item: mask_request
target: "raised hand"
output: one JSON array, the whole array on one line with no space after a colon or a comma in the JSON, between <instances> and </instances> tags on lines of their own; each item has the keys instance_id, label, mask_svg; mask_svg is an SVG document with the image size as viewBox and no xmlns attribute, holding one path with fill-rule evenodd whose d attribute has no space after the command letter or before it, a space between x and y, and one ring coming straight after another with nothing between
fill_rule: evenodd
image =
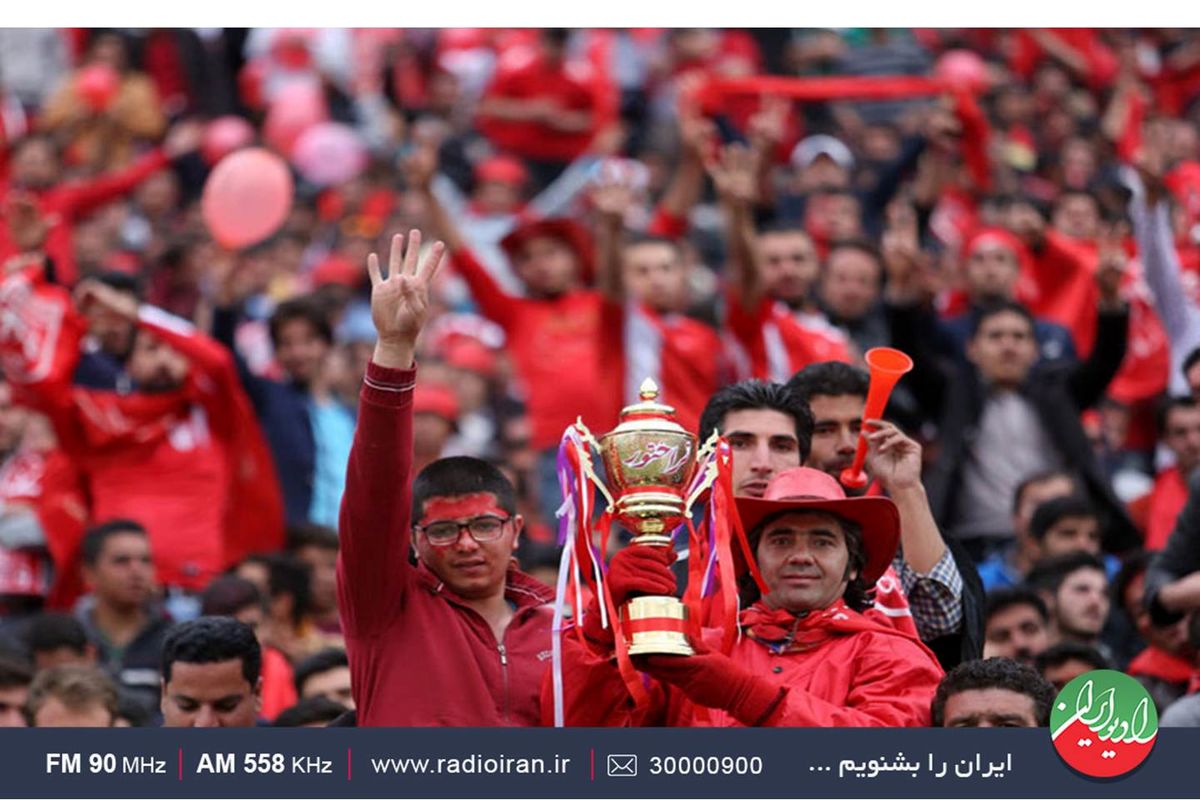
<instances>
[{"instance_id":1,"label":"raised hand","mask_svg":"<svg viewBox=\"0 0 1200 800\"><path fill-rule=\"evenodd\" d=\"M392 238L387 277L382 276L378 257L375 253L369 254L367 268L371 283L371 312L378 337L373 360L381 366L402 369L411 368L417 339L430 314L430 291L433 280L444 258L445 246L441 241L436 242L424 259L420 261L421 233L414 229L409 234L406 247L403 235L397 234Z\"/></svg>"},{"instance_id":2,"label":"raised hand","mask_svg":"<svg viewBox=\"0 0 1200 800\"><path fill-rule=\"evenodd\" d=\"M865 437L868 443L866 470L888 491L898 491L919 486L921 482L922 460L922 446L906 435L892 423L881 420L868 420L865 424Z\"/></svg>"},{"instance_id":3,"label":"raised hand","mask_svg":"<svg viewBox=\"0 0 1200 800\"><path fill-rule=\"evenodd\" d=\"M734 204L753 204L756 200L758 194L756 160L751 150L744 145L735 143L726 146L721 149L719 158L706 164L706 168L722 200Z\"/></svg>"},{"instance_id":4,"label":"raised hand","mask_svg":"<svg viewBox=\"0 0 1200 800\"><path fill-rule=\"evenodd\" d=\"M134 321L138 315L138 301L131 295L117 290L94 279L85 279L76 286L74 293L75 302L80 311L85 313L92 308L98 308L109 314L128 321Z\"/></svg>"}]
</instances>

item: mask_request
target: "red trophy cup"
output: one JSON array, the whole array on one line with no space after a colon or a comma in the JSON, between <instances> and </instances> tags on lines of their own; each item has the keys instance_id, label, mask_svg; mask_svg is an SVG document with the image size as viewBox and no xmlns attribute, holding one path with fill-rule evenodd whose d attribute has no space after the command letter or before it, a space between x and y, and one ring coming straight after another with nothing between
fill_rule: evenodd
<instances>
[{"instance_id":1,"label":"red trophy cup","mask_svg":"<svg viewBox=\"0 0 1200 800\"><path fill-rule=\"evenodd\" d=\"M881 418L896 384L902 376L913 369L913 361L907 354L892 348L880 347L869 350L864 357L870 373L870 382L863 415L863 426L858 441L854 461L840 474L840 482L848 489L863 489L868 481L863 468L868 447L866 437L866 421Z\"/></svg>"}]
</instances>

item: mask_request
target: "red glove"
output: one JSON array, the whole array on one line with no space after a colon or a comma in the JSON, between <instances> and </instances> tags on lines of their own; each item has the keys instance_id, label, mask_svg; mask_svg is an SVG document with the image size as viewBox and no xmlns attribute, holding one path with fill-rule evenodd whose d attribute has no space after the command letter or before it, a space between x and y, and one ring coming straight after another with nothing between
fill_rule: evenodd
<instances>
[{"instance_id":1,"label":"red glove","mask_svg":"<svg viewBox=\"0 0 1200 800\"><path fill-rule=\"evenodd\" d=\"M611 562L605 579L612 597L614 607L618 609L634 595L662 595L673 596L677 590L676 578L669 568L676 558L675 550L667 547L633 545L626 547L615 555ZM612 626L602 628L599 605L601 598L593 597L589 604L582 626L585 637L597 644L610 649L614 641Z\"/></svg>"},{"instance_id":2,"label":"red glove","mask_svg":"<svg viewBox=\"0 0 1200 800\"><path fill-rule=\"evenodd\" d=\"M725 710L746 726L763 726L779 706L788 689L750 672L722 653L709 650L701 642L692 641L696 653L691 656L663 655L635 657L634 662L637 667L658 680L676 687L697 705Z\"/></svg>"}]
</instances>

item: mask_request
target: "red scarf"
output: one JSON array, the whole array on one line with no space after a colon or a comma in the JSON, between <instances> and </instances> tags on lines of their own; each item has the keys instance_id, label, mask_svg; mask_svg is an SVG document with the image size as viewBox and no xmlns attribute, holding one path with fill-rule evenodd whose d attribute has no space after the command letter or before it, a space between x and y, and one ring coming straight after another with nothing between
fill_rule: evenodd
<instances>
[{"instance_id":1,"label":"red scarf","mask_svg":"<svg viewBox=\"0 0 1200 800\"><path fill-rule=\"evenodd\" d=\"M826 608L798 616L784 609L771 609L760 601L743 611L740 618L741 625L748 637L782 653L805 652L814 649L837 636L868 632L877 632L900 636L917 644L933 657L918 638L906 632L882 625L851 609L840 598Z\"/></svg>"},{"instance_id":2,"label":"red scarf","mask_svg":"<svg viewBox=\"0 0 1200 800\"><path fill-rule=\"evenodd\" d=\"M1134 676L1145 676L1161 680L1174 684L1187 684L1192 676L1193 668L1189 660L1174 655L1154 646L1149 646L1131 661L1127 669L1127 673Z\"/></svg>"}]
</instances>

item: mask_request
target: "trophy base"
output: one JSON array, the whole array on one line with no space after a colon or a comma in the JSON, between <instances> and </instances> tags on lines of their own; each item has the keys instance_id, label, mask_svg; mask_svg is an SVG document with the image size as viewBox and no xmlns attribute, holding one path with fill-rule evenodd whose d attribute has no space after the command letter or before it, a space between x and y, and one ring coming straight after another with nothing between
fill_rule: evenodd
<instances>
[{"instance_id":1,"label":"trophy base","mask_svg":"<svg viewBox=\"0 0 1200 800\"><path fill-rule=\"evenodd\" d=\"M626 605L627 624L631 630L628 652L630 656L662 654L690 656L695 654L683 629L687 619L687 609L678 598L665 596L640 596L632 599Z\"/></svg>"}]
</instances>

